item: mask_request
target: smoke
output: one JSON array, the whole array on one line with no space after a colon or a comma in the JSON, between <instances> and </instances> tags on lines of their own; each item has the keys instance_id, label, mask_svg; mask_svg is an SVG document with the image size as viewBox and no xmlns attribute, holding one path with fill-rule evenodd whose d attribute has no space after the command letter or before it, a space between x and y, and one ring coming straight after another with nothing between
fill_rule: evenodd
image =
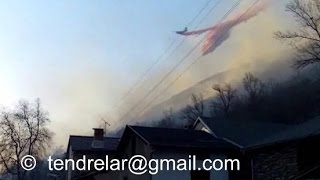
<instances>
[{"instance_id":1,"label":"smoke","mask_svg":"<svg viewBox=\"0 0 320 180\"><path fill-rule=\"evenodd\" d=\"M150 109L142 116L137 120L140 122L148 122L160 119L163 114L163 110L167 110L171 107L176 111L187 104L192 93L198 94L201 93L206 98L210 98L215 94L210 87L215 83L230 83L235 87L239 85L243 76L247 72L251 72L267 82L272 79L286 79L292 72L289 62L293 54L288 46L280 42L274 38L274 31L283 30L293 27L287 23L292 20L290 15L286 15L284 11L284 6L279 6L280 2L276 2L270 6L269 1L262 1L265 3L259 4L240 19L237 24L231 25L242 13L238 13L223 22L227 28L214 31L207 30L208 35L210 33L223 35L220 41L216 41L215 47L220 47L213 52L203 57L161 96L162 102ZM190 58L190 62L185 64L190 64L194 59ZM191 31L189 35L193 35L195 31ZM218 25L213 26L217 29Z\"/></svg>"},{"instance_id":2,"label":"smoke","mask_svg":"<svg viewBox=\"0 0 320 180\"><path fill-rule=\"evenodd\" d=\"M0 94L1 103L5 106L9 104L13 105L21 98L32 100L39 97L43 103L44 109L48 110L52 122L50 127L55 133L54 141L58 144L66 144L70 134L87 135L92 135L92 128L103 125L101 118L108 120L111 125L107 131L112 131L124 127L126 123L135 123L131 117L125 117L125 121L118 121L123 114L143 98L150 89L192 48L189 47L195 45L196 38L188 38L185 44L170 57L168 61L162 61L152 70L152 74L145 77L143 82L117 108L112 109L121 97L134 84L141 72L147 69L157 55L168 46L172 34L169 30L173 28L170 24L178 24L178 20L171 18L172 22L168 24L168 15L156 17L164 20L162 25L151 16L147 18L154 23L146 29L138 12L132 22L139 22L137 26L131 26L127 23L128 19L119 10L120 22L116 16L109 21L99 13L93 13L89 12L83 20L83 13L65 18L62 22L60 19L42 20L43 24L29 28L23 24L8 26L9 34L4 33L1 37L3 43L0 49L0 59L7 63L1 63L0 72L0 81L1 85ZM189 91L185 93L183 91L193 86L203 80L221 72L241 67L248 63L250 67L235 71L219 79L227 82L243 76L246 71L261 71L267 67L262 61L275 61L280 59L279 54L286 54L274 39L272 33L290 21L281 21L283 16L268 10L281 7L276 5L268 8L268 0L260 0L259 4L243 16L241 11L208 29L202 29L203 36L206 32L206 40L203 51L211 52L202 58L176 82L157 100L152 99L157 95L185 69L199 54L194 53L149 97L139 105L140 109L151 101L155 101L152 105L166 101L165 106L157 106L155 111L137 119L146 122L157 119L167 109L171 106L175 108L182 107L184 101L189 101ZM211 83L207 86L193 89L197 93L211 91ZM182 91L182 98L170 102L166 100ZM134 42L123 43L131 34L135 34ZM31 18L33 23L26 22L24 16L16 16L23 17L20 21L32 25L36 24L36 18ZM97 14L102 20L95 19L91 14ZM270 69L274 69L275 64L268 62ZM174 9L172 15L181 14ZM165 32L164 36L158 36L158 32ZM283 8L274 12L283 12ZM202 93L206 97L213 95ZM111 29L107 24L114 24ZM78 22L80 26L72 24ZM193 33L200 34L199 30ZM10 23L16 19L11 18ZM132 112L135 118L136 112ZM89 25L85 26L88 20ZM162 40L154 42L158 39Z\"/></svg>"},{"instance_id":3,"label":"smoke","mask_svg":"<svg viewBox=\"0 0 320 180\"><path fill-rule=\"evenodd\" d=\"M38 97L43 101L44 109L48 110L51 121L50 127L55 133L54 142L58 144L66 144L68 140L68 135L92 135L92 128L97 127L103 124L101 118L107 119L107 115L106 110L110 109L110 105L114 101L119 98L116 92L125 90L125 81L117 81L121 78L119 74L115 72L110 68L101 65L101 63L82 59L79 58L77 62L72 63L72 65L65 69L55 69L55 71L60 73L47 74L42 78L40 77L32 83L36 91L25 92L30 97ZM110 124L114 124L114 122L109 122ZM116 94L113 96L110 94Z\"/></svg>"},{"instance_id":4,"label":"smoke","mask_svg":"<svg viewBox=\"0 0 320 180\"><path fill-rule=\"evenodd\" d=\"M273 15L272 12L264 13L257 18L253 18L268 7L268 3L259 4L242 16L243 12L237 14L214 26L210 30L206 30L207 34L206 39L208 43L208 51L215 51L206 56L193 68L187 73L168 90L161 99L162 101L192 86L201 80L211 76L219 72L231 69L238 69L220 79L225 82L234 81L238 78L242 77L245 72L250 71L252 72L263 71L267 68L272 69L274 64L270 63L283 58L278 55L284 52L278 43L273 37L273 32L280 29L278 28L284 23L279 19L279 15ZM108 111L109 107L105 106L109 97L105 95L120 92L116 87L108 93L108 88L113 87L115 82L111 77L116 77L116 73L106 73L106 71L97 67L85 68L87 69L79 72L85 73L76 77L71 79L64 84L71 84L74 86L63 90L64 96L69 97L62 104L61 109L54 110L54 112L62 112L55 119L62 117L70 121L60 121L56 126L56 132L65 128L69 130L66 134L91 134L91 128L103 123L99 121L99 115L107 119L111 116L109 123L112 125L108 130L113 131L124 127L126 123L134 124L136 121L145 123L156 120L163 114L163 110L173 107L183 107L183 102L178 100L171 103L165 103L165 106L158 106L153 109L142 116L135 119L131 117L125 117L125 120L121 122L117 120L142 98L145 94L163 75L163 69L153 74L151 78L143 83L144 85L132 94L117 108L119 112ZM152 96L138 106L144 107L153 98ZM189 101L189 96L185 95L182 101ZM124 89L129 87L122 84L117 88L123 87ZM62 140L65 134L58 134ZM205 97L209 97L213 94L204 94ZM181 55L185 55L185 51L180 51ZM122 81L117 81L118 85ZM208 85L207 89L212 88Z\"/></svg>"}]
</instances>

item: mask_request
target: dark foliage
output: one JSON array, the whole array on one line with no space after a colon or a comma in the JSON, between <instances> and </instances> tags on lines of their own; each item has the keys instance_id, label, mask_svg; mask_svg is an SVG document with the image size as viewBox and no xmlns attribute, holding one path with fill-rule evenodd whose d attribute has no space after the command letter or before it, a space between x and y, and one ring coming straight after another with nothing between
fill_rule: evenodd
<instances>
[{"instance_id":1,"label":"dark foliage","mask_svg":"<svg viewBox=\"0 0 320 180\"><path fill-rule=\"evenodd\" d=\"M297 123L305 121L320 114L320 73L315 69L312 70L316 73L311 76L309 72L301 73L284 82L280 82L275 85L271 84L265 84L251 73L247 73L243 79L244 93L239 96L234 103L233 108L228 113L230 119L247 119L263 121L274 121L284 123ZM215 117L219 118L221 117L217 116Z\"/></svg>"}]
</instances>

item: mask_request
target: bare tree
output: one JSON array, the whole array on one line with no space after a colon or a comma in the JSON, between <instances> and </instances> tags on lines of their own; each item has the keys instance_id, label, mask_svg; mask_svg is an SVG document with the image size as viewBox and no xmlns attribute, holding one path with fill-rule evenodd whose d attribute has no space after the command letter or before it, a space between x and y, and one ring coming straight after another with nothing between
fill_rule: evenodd
<instances>
[{"instance_id":1,"label":"bare tree","mask_svg":"<svg viewBox=\"0 0 320 180\"><path fill-rule=\"evenodd\" d=\"M243 82L243 86L245 90L247 93L248 99L250 103L254 103L258 101L264 94L265 92L265 88L266 88L263 82L252 74L253 73L246 73L242 81Z\"/></svg>"},{"instance_id":2,"label":"bare tree","mask_svg":"<svg viewBox=\"0 0 320 180\"><path fill-rule=\"evenodd\" d=\"M20 101L14 110L3 110L1 114L0 123L0 163L2 166L1 170L5 173L11 174L17 177L18 180L24 179L26 172L20 165L20 161L23 156L27 155L31 155L37 158L41 158L45 156L46 151L50 144L52 137L52 133L46 126L49 121L48 117L48 113L42 109L39 98L34 103L30 103L26 101Z\"/></svg>"},{"instance_id":3,"label":"bare tree","mask_svg":"<svg viewBox=\"0 0 320 180\"><path fill-rule=\"evenodd\" d=\"M213 101L211 105L215 113L216 114L218 114L221 110L226 118L228 117L228 116L232 106L237 96L236 95L236 90L233 89L230 84L226 84L222 86L218 84L214 84L216 85L213 85L212 89L217 92L218 98L218 99Z\"/></svg>"},{"instance_id":4,"label":"bare tree","mask_svg":"<svg viewBox=\"0 0 320 180\"><path fill-rule=\"evenodd\" d=\"M174 124L174 119L173 110L171 106L169 109L163 111L163 117L158 124L159 127L170 127L174 126L175 122Z\"/></svg>"},{"instance_id":5,"label":"bare tree","mask_svg":"<svg viewBox=\"0 0 320 180\"><path fill-rule=\"evenodd\" d=\"M286 6L286 10L294 15L295 19L300 25L300 29L296 31L292 31L282 32L279 31L275 33L276 37L282 40L289 41L292 46L297 50L297 57L293 64L295 68L303 68L311 64L318 63L320 62L320 0L294 0Z\"/></svg>"},{"instance_id":6,"label":"bare tree","mask_svg":"<svg viewBox=\"0 0 320 180\"><path fill-rule=\"evenodd\" d=\"M191 104L187 105L182 111L182 118L187 119L189 123L191 123L197 120L197 118L203 116L205 108L204 103L203 95L202 94L196 95L197 94L192 94L191 99Z\"/></svg>"}]
</instances>

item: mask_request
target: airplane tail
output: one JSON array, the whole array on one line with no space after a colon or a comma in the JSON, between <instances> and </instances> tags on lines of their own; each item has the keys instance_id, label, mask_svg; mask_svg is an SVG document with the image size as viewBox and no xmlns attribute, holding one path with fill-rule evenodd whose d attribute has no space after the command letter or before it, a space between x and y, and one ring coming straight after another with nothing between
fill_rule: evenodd
<instances>
[{"instance_id":1,"label":"airplane tail","mask_svg":"<svg viewBox=\"0 0 320 180\"><path fill-rule=\"evenodd\" d=\"M188 30L186 26L183 31L176 31L177 34L184 35Z\"/></svg>"},{"instance_id":2,"label":"airplane tail","mask_svg":"<svg viewBox=\"0 0 320 180\"><path fill-rule=\"evenodd\" d=\"M184 32L187 32L188 30L187 26L186 28L185 26Z\"/></svg>"}]
</instances>

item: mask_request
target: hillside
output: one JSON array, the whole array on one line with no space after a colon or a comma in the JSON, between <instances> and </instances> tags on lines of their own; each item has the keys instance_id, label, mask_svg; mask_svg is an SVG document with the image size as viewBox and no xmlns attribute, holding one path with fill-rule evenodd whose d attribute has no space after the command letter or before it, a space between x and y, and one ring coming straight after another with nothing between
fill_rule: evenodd
<instances>
[{"instance_id":1,"label":"hillside","mask_svg":"<svg viewBox=\"0 0 320 180\"><path fill-rule=\"evenodd\" d=\"M206 101L216 95L212 89L212 85L217 83L219 84L227 82L231 82L232 86L237 87L240 85L243 75L247 72L252 72L264 81L268 81L276 79L278 81L285 80L293 72L289 65L287 61L280 61L278 62L268 63L264 62L260 62L258 67L257 64L252 64L249 66L243 66L233 69L215 74L205 79L200 81L192 86L172 96L168 99L154 106L147 111L141 120L149 122L155 121L159 119L163 116L163 111L172 108L174 112L177 112L190 103L190 98L193 93L197 94L201 93ZM254 68L254 71L250 71Z\"/></svg>"}]
</instances>

